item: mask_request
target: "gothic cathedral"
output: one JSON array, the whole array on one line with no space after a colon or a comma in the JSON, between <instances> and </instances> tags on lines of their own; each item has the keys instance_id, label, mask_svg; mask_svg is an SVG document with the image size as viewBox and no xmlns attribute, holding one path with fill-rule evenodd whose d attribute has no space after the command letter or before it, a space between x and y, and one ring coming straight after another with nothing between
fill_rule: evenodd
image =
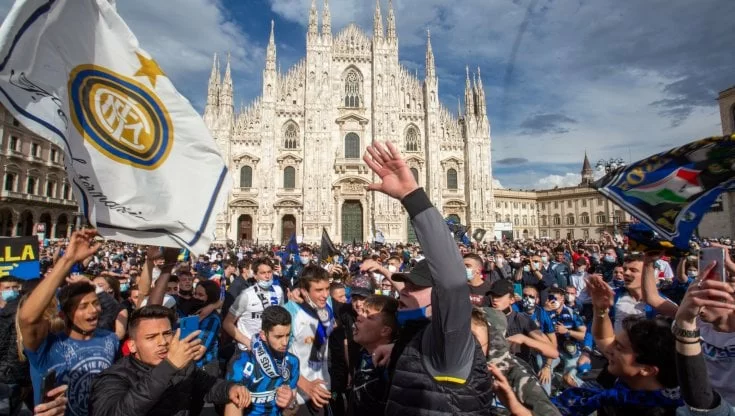
<instances>
[{"instance_id":1,"label":"gothic cathedral","mask_svg":"<svg viewBox=\"0 0 735 416\"><path fill-rule=\"evenodd\" d=\"M368 242L381 233L387 242L413 242L416 238L407 214L399 203L381 194L367 192L364 187L376 179L361 158L371 140L391 141L400 149L418 182L445 217L452 216L473 229L487 229L486 239L493 235L493 197L490 151L490 126L487 115L485 94L479 69L471 76L467 69L464 107L455 115L439 102L437 78L430 36L427 40L425 78L422 82L399 63L395 16L390 0L385 25L379 0L376 5L372 39L353 23L333 36L328 0L323 0L321 28L315 0L311 1L305 56L284 74L277 69L274 27L272 22L262 85L262 95L236 114L233 105L233 88L229 58L222 79L216 54L209 82L204 118L234 176L234 185L226 208L217 221L217 240L252 241L282 243L295 232L304 242L318 242L324 227L335 242Z\"/></svg>"}]
</instances>

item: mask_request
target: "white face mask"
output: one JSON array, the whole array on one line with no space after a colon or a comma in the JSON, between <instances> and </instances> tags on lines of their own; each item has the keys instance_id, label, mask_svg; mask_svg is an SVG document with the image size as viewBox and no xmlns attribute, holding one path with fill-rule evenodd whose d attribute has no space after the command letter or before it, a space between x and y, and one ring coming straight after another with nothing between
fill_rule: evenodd
<instances>
[{"instance_id":1,"label":"white face mask","mask_svg":"<svg viewBox=\"0 0 735 416\"><path fill-rule=\"evenodd\" d=\"M397 268L393 265L388 265L387 269L392 273L396 273L397 272Z\"/></svg>"},{"instance_id":2,"label":"white face mask","mask_svg":"<svg viewBox=\"0 0 735 416\"><path fill-rule=\"evenodd\" d=\"M468 281L471 281L473 279L474 275L473 270L470 268L466 268L466 277Z\"/></svg>"},{"instance_id":3,"label":"white face mask","mask_svg":"<svg viewBox=\"0 0 735 416\"><path fill-rule=\"evenodd\" d=\"M541 260L544 264L548 263L548 257L546 256L541 256Z\"/></svg>"}]
</instances>

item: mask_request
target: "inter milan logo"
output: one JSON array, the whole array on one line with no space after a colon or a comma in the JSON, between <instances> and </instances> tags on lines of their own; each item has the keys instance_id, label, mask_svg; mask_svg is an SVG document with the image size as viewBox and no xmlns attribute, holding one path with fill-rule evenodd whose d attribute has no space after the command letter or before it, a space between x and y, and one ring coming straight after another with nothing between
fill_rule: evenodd
<instances>
[{"instance_id":1,"label":"inter milan logo","mask_svg":"<svg viewBox=\"0 0 735 416\"><path fill-rule=\"evenodd\" d=\"M79 133L100 152L116 162L147 170L155 169L164 162L173 144L173 127L167 111L159 100L155 93L137 81L115 73L106 68L95 65L79 65L71 71L68 88L71 100L72 120ZM155 73L151 82L155 89Z\"/></svg>"}]
</instances>

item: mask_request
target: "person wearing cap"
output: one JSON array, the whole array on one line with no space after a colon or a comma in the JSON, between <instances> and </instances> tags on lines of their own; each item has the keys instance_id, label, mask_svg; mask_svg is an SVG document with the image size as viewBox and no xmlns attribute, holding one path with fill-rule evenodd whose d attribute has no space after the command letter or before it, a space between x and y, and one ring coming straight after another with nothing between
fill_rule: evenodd
<instances>
[{"instance_id":1,"label":"person wearing cap","mask_svg":"<svg viewBox=\"0 0 735 416\"><path fill-rule=\"evenodd\" d=\"M472 308L470 301L465 268L455 242L440 212L433 206L424 190L420 188L396 147L388 141L385 146L373 141L363 159L382 182L367 185L369 190L381 192L400 201L408 213L426 259L418 262L408 274L393 273L392 280L406 283L400 292L398 318L400 327L399 338L393 347L388 366L390 386L384 415L486 415L493 400L492 381L487 369L485 356L471 332L470 319Z\"/></svg>"}]
</instances>

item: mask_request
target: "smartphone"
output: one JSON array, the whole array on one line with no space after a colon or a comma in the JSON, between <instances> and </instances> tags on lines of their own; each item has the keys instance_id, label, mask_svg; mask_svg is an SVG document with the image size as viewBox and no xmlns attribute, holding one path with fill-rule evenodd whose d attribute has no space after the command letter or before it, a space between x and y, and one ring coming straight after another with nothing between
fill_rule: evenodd
<instances>
[{"instance_id":1,"label":"smartphone","mask_svg":"<svg viewBox=\"0 0 735 416\"><path fill-rule=\"evenodd\" d=\"M42 386L41 391L41 402L45 403L54 400L48 397L48 393L56 387L56 382L57 374L55 370L51 370L43 377L41 385Z\"/></svg>"},{"instance_id":2,"label":"smartphone","mask_svg":"<svg viewBox=\"0 0 735 416\"><path fill-rule=\"evenodd\" d=\"M179 323L180 327L180 340L185 338L195 331L199 329L199 318L196 314L192 316L184 317L180 319Z\"/></svg>"},{"instance_id":3,"label":"smartphone","mask_svg":"<svg viewBox=\"0 0 735 416\"><path fill-rule=\"evenodd\" d=\"M720 281L727 282L727 276L725 266L725 249L718 247L707 247L701 249L699 253L699 269L701 274L711 263L716 262L715 272L720 274Z\"/></svg>"},{"instance_id":4,"label":"smartphone","mask_svg":"<svg viewBox=\"0 0 735 416\"><path fill-rule=\"evenodd\" d=\"M520 297L524 296L523 295L523 291L522 293L523 288L522 284L516 283L513 284L514 289L514 293Z\"/></svg>"}]
</instances>

